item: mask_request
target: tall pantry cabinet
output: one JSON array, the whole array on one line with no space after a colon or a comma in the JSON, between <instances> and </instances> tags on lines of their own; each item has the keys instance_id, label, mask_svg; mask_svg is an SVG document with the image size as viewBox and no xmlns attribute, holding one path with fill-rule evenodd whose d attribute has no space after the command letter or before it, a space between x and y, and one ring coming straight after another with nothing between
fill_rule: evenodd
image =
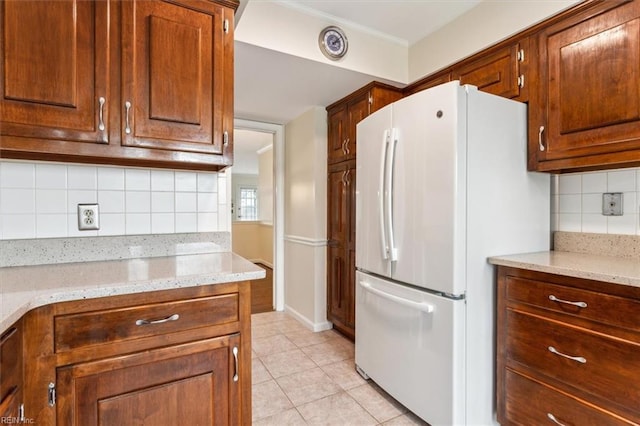
<instances>
[{"instance_id":1,"label":"tall pantry cabinet","mask_svg":"<svg viewBox=\"0 0 640 426\"><path fill-rule=\"evenodd\" d=\"M402 97L400 90L377 82L373 82L355 92L327 107L328 119L328 134L327 237L328 241L327 258L327 317L336 329L352 339L355 337L355 194L356 172L356 124L367 116L386 105Z\"/></svg>"}]
</instances>

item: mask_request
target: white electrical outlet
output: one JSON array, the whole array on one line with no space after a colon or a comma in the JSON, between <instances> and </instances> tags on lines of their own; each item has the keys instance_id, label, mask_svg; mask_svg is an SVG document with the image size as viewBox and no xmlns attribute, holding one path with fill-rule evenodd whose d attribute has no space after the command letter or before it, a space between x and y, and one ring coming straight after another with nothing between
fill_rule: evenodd
<instances>
[{"instance_id":1,"label":"white electrical outlet","mask_svg":"<svg viewBox=\"0 0 640 426\"><path fill-rule=\"evenodd\" d=\"M603 193L603 199L602 214L606 216L623 216L623 193Z\"/></svg>"},{"instance_id":2,"label":"white electrical outlet","mask_svg":"<svg viewBox=\"0 0 640 426\"><path fill-rule=\"evenodd\" d=\"M78 204L78 230L99 230L99 215L98 204Z\"/></svg>"}]
</instances>

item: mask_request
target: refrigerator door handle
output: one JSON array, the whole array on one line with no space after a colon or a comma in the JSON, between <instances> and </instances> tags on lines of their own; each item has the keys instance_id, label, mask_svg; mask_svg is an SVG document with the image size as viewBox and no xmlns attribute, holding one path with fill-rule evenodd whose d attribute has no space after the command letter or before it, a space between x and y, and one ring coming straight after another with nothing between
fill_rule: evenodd
<instances>
[{"instance_id":1,"label":"refrigerator door handle","mask_svg":"<svg viewBox=\"0 0 640 426\"><path fill-rule=\"evenodd\" d=\"M398 141L398 132L396 128L392 128L391 131L387 149L388 150L386 170L386 182L387 186L385 194L386 202L386 207L385 212L387 231L389 258L391 262L396 262L398 259L398 250L395 244L393 218L393 194L394 186L393 181L395 165L395 152Z\"/></svg>"},{"instance_id":2,"label":"refrigerator door handle","mask_svg":"<svg viewBox=\"0 0 640 426\"><path fill-rule=\"evenodd\" d=\"M386 173L388 150L390 134L389 129L385 129L383 136L382 151L379 178L379 207L380 229L382 254L382 258L385 260L389 258L389 248L387 244L387 236L386 207L385 209L386 201Z\"/></svg>"},{"instance_id":3,"label":"refrigerator door handle","mask_svg":"<svg viewBox=\"0 0 640 426\"><path fill-rule=\"evenodd\" d=\"M428 303L422 302L417 302L400 297L383 291L374 287L369 283L365 281L360 280L359 283L360 286L367 291L378 296L402 305L410 308L419 310L425 313L429 314L434 312L434 306Z\"/></svg>"}]
</instances>

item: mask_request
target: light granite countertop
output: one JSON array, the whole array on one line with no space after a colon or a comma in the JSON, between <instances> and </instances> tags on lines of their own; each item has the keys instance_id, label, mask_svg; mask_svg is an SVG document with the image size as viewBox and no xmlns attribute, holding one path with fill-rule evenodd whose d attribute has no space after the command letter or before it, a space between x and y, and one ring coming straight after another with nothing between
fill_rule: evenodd
<instances>
[{"instance_id":1,"label":"light granite countertop","mask_svg":"<svg viewBox=\"0 0 640 426\"><path fill-rule=\"evenodd\" d=\"M177 255L160 257L136 258L76 263L65 263L9 267L0 268L0 334L29 310L52 303L101 297L179 288L264 278L265 274L263 269L236 254L228 252L223 252Z\"/></svg>"},{"instance_id":2,"label":"light granite countertop","mask_svg":"<svg viewBox=\"0 0 640 426\"><path fill-rule=\"evenodd\" d=\"M633 258L628 258L560 251L547 251L541 252L491 257L488 261L493 264L566 276L602 281L636 287L640 287L640 260Z\"/></svg>"}]
</instances>

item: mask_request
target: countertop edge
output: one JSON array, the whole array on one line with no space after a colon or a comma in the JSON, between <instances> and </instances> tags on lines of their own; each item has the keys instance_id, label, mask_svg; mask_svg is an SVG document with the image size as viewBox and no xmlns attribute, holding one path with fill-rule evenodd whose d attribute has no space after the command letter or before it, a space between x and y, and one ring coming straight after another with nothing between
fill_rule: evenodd
<instances>
[{"instance_id":1,"label":"countertop edge","mask_svg":"<svg viewBox=\"0 0 640 426\"><path fill-rule=\"evenodd\" d=\"M584 279L594 280L635 287L640 287L640 263L637 259L558 251L540 252L491 257L487 260L493 265L510 267Z\"/></svg>"},{"instance_id":2,"label":"countertop edge","mask_svg":"<svg viewBox=\"0 0 640 426\"><path fill-rule=\"evenodd\" d=\"M232 262L238 267L236 271L229 271L201 273L179 277L166 277L150 279L133 280L125 282L116 282L100 286L80 286L56 287L20 292L9 300L4 293L3 287L0 302L2 309L0 320L0 333L4 333L9 327L30 311L36 308L51 304L70 301L148 292L218 284L265 278L266 272L251 262L233 253L224 253L231 255ZM181 256L171 256L171 258L178 258ZM215 252L208 255L216 255Z\"/></svg>"}]
</instances>

